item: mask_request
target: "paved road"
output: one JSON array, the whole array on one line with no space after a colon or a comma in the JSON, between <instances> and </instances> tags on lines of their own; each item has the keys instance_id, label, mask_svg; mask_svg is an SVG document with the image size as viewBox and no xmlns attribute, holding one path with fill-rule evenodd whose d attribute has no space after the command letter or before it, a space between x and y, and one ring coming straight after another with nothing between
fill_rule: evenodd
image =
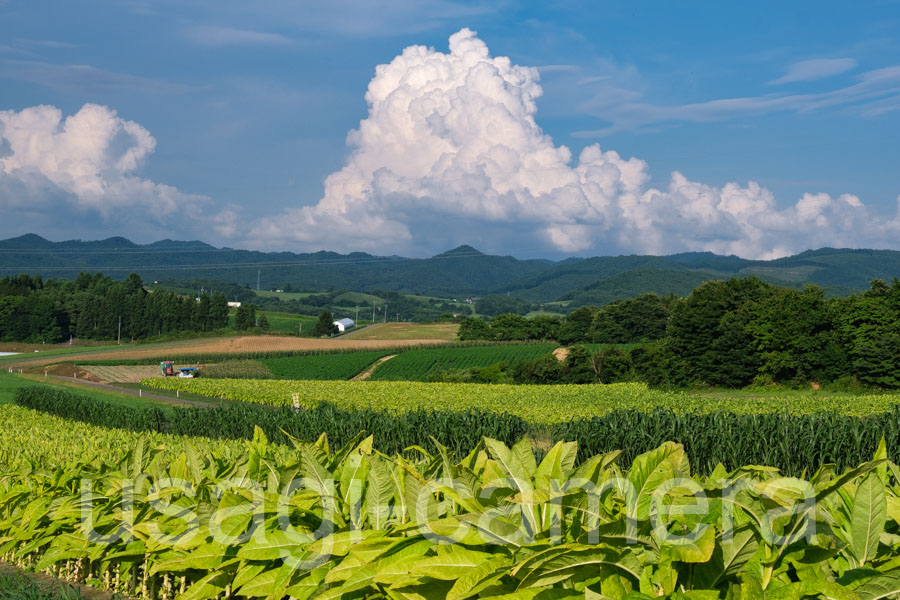
<instances>
[{"instance_id":1,"label":"paved road","mask_svg":"<svg viewBox=\"0 0 900 600\"><path fill-rule=\"evenodd\" d=\"M130 388L125 388L109 384L88 381L86 380L56 375L47 375L47 377L68 382L73 382L94 387L108 391L157 400L172 405L187 405L208 408L214 408L214 404L171 397Z\"/></svg>"}]
</instances>

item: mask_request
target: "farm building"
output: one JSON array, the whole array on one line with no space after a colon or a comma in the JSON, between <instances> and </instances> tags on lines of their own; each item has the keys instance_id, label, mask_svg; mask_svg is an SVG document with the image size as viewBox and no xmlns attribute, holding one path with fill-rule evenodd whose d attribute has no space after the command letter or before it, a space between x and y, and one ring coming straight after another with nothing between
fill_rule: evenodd
<instances>
[{"instance_id":1,"label":"farm building","mask_svg":"<svg viewBox=\"0 0 900 600\"><path fill-rule=\"evenodd\" d=\"M347 330L355 327L355 322L351 319L345 318L338 320L334 321L334 325L336 333L342 333Z\"/></svg>"}]
</instances>

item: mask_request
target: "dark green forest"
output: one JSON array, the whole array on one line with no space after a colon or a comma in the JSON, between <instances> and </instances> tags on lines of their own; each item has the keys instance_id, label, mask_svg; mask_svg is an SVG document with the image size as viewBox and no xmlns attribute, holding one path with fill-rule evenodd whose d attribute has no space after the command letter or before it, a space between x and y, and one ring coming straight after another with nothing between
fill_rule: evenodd
<instances>
[{"instance_id":1,"label":"dark green forest","mask_svg":"<svg viewBox=\"0 0 900 600\"><path fill-rule=\"evenodd\" d=\"M139 275L131 274L123 281L115 281L105 275L82 273L73 281L58 279L44 280L39 276L19 275L0 279L0 341L15 341L55 343L74 337L93 340L109 340L113 339L136 340L178 332L206 332L226 327L228 320L227 298L220 292L210 295L202 294L197 298L179 296L166 291L147 292Z\"/></svg>"},{"instance_id":2,"label":"dark green forest","mask_svg":"<svg viewBox=\"0 0 900 600\"><path fill-rule=\"evenodd\" d=\"M499 315L489 320L469 318L461 323L459 335L462 340L553 340L568 346L582 344L638 344L630 349L610 347L592 352L583 347L572 350L564 362L550 356L507 369L502 365L484 372L445 374L442 378L540 383L568 383L644 381L652 385L740 387L778 384L796 386L831 384L840 387L900 388L900 279L889 284L875 279L868 290L843 298L827 298L821 289L812 285L800 290L771 285L755 278L705 282L684 298L648 294L600 307L581 307L564 318L540 317L531 320L515 314Z\"/></svg>"}]
</instances>

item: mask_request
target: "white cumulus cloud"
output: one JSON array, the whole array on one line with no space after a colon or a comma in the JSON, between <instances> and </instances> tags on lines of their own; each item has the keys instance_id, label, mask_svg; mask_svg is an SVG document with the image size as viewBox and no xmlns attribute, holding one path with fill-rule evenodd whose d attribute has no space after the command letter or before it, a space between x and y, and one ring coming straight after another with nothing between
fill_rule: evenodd
<instances>
[{"instance_id":1,"label":"white cumulus cloud","mask_svg":"<svg viewBox=\"0 0 900 600\"><path fill-rule=\"evenodd\" d=\"M154 150L157 142L149 131L137 123L123 119L111 108L94 104L86 104L76 113L64 118L61 110L53 106L41 105L18 111L0 111L0 207L9 216L13 211L44 215L46 223L58 222L69 214L92 218L100 217L104 222L132 222L145 219L158 224L178 210L188 210L209 200L205 197L183 193L174 187L154 182L135 174Z\"/></svg>"},{"instance_id":2,"label":"white cumulus cloud","mask_svg":"<svg viewBox=\"0 0 900 600\"><path fill-rule=\"evenodd\" d=\"M897 219L873 227L866 207L853 195L806 194L792 206L779 209L771 193L754 182L716 187L690 181L679 173L673 173L667 189L651 188L647 163L591 144L575 160L567 147L555 145L536 123L537 101L542 92L537 69L512 64L507 57L492 57L485 43L467 28L451 36L447 53L422 46L410 46L388 64L378 66L366 92L369 114L347 138L351 151L344 167L325 178L324 195L317 204L289 209L277 216L260 219L253 226L249 241L261 244L293 242L339 250L390 250L422 253L446 248L447 239L463 244L485 239L517 240L520 246L572 253L615 248L623 251L661 253L697 250L770 258L821 245L864 246L889 242L897 232Z\"/></svg>"}]
</instances>

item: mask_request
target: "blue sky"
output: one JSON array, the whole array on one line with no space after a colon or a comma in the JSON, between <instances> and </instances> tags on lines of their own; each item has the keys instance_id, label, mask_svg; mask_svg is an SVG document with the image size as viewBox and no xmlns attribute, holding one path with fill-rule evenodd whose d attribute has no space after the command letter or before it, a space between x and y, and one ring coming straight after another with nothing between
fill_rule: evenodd
<instances>
[{"instance_id":1,"label":"blue sky","mask_svg":"<svg viewBox=\"0 0 900 600\"><path fill-rule=\"evenodd\" d=\"M458 2L450 0L371 2L101 0L84 2L0 0L0 237L32 231L53 239L122 235L143 242L166 237L272 250L361 250L423 256L465 243L490 251L526 257L705 250L767 258L825 245L899 247L900 168L900 2L651 2ZM475 64L448 48L448 39L465 27L474 32L459 45L496 71L494 79L478 70L460 74L453 65ZM367 103L366 93L379 65L390 64L410 75L389 77L382 108ZM404 98L400 111L433 99L443 127L436 132L428 113L398 114L397 96ZM436 88L418 79L438 62L454 74ZM434 48L415 57L397 58L407 47ZM585 163L579 153L596 144L602 154ZM519 82L516 66L532 71ZM494 61L508 56L512 70ZM494 104L471 100L484 93ZM563 145L572 156L553 155ZM364 132L348 143L348 132Z\"/></svg>"}]
</instances>

